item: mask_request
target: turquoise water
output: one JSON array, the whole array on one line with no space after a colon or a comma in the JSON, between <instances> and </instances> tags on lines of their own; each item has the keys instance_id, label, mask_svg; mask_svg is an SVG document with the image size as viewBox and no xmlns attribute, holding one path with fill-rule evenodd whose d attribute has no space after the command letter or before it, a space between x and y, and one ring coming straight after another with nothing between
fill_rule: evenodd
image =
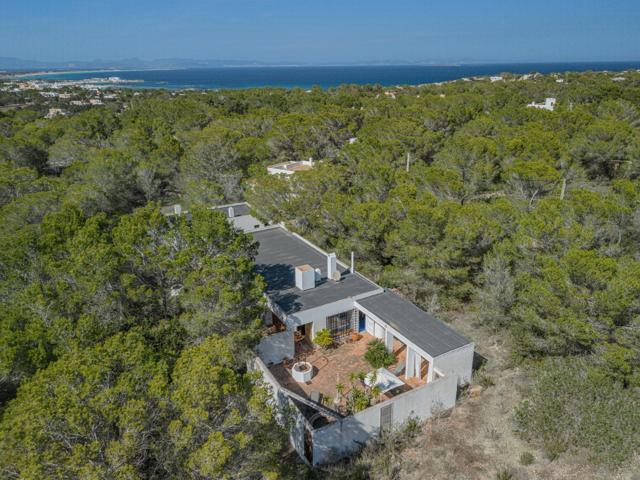
<instances>
[{"instance_id":1,"label":"turquoise water","mask_svg":"<svg viewBox=\"0 0 640 480\"><path fill-rule=\"evenodd\" d=\"M133 88L203 89L227 88L232 89L257 87L308 88L315 86L327 88L348 84L413 85L446 81L475 76L495 75L504 72L523 74L533 72L546 73L572 71L603 70L615 71L640 68L640 62L586 62L578 63L494 64L450 66L338 66L306 67L238 67L198 69L89 72L58 73L43 75L32 75L27 78L59 80L77 80L93 78L105 78L117 76L124 80L134 80L143 82L121 85Z\"/></svg>"}]
</instances>

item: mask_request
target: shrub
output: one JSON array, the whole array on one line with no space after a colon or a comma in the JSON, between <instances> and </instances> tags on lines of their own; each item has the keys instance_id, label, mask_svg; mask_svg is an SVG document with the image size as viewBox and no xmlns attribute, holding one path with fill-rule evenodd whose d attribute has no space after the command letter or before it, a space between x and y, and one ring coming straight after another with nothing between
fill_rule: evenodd
<instances>
[{"instance_id":1,"label":"shrub","mask_svg":"<svg viewBox=\"0 0 640 480\"><path fill-rule=\"evenodd\" d=\"M486 372L485 366L483 366L474 372L474 381L480 385L485 389L495 385L493 378Z\"/></svg>"},{"instance_id":2,"label":"shrub","mask_svg":"<svg viewBox=\"0 0 640 480\"><path fill-rule=\"evenodd\" d=\"M356 413L365 409L369 407L372 400L372 396L365 390L357 387L353 387L349 392L347 399L347 410L350 412Z\"/></svg>"},{"instance_id":3,"label":"shrub","mask_svg":"<svg viewBox=\"0 0 640 480\"><path fill-rule=\"evenodd\" d=\"M334 341L330 331L326 328L317 332L313 340L316 344L322 348L328 348L332 346Z\"/></svg>"},{"instance_id":4,"label":"shrub","mask_svg":"<svg viewBox=\"0 0 640 480\"><path fill-rule=\"evenodd\" d=\"M376 377L376 371L370 374L360 371L358 372L350 372L349 377L351 387L346 397L346 410L350 413L355 413L365 409L374 404L376 399L382 394L379 386L375 385ZM345 388L343 384L336 384L336 390L338 387ZM365 380L369 381L372 386L367 385Z\"/></svg>"},{"instance_id":5,"label":"shrub","mask_svg":"<svg viewBox=\"0 0 640 480\"><path fill-rule=\"evenodd\" d=\"M364 355L365 360L374 368L388 367L395 362L395 356L387 350L383 342L378 339L376 339L369 342L367 346L367 350Z\"/></svg>"},{"instance_id":6,"label":"shrub","mask_svg":"<svg viewBox=\"0 0 640 480\"><path fill-rule=\"evenodd\" d=\"M519 460L521 465L526 466L532 465L535 461L535 458L533 454L527 451L525 451L520 455L520 459Z\"/></svg>"},{"instance_id":7,"label":"shrub","mask_svg":"<svg viewBox=\"0 0 640 480\"><path fill-rule=\"evenodd\" d=\"M571 448L582 448L589 452L589 457L592 462L614 467L623 464L640 449L640 394L632 389L626 389L614 381L603 371L593 366L590 359L545 360L537 365L532 386L521 393L525 399L517 408L515 418L518 432L525 439L541 445L546 456L552 460Z\"/></svg>"},{"instance_id":8,"label":"shrub","mask_svg":"<svg viewBox=\"0 0 640 480\"><path fill-rule=\"evenodd\" d=\"M497 472L496 475L496 480L512 480L514 477L513 473L510 469L506 468L503 468Z\"/></svg>"}]
</instances>

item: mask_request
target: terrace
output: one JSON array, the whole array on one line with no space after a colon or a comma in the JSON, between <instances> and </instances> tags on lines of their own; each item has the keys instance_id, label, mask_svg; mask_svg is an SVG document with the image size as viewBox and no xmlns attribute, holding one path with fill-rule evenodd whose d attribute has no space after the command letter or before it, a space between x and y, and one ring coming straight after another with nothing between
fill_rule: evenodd
<instances>
[{"instance_id":1,"label":"terrace","mask_svg":"<svg viewBox=\"0 0 640 480\"><path fill-rule=\"evenodd\" d=\"M319 401L335 409L342 410L345 406L345 400L351 389L351 376L360 373L368 374L374 370L364 358L368 342L376 338L366 333L349 336L346 340L332 348L326 349L315 348L305 340L296 342L296 359L273 365L268 368L277 380L284 388L317 402ZM384 392L375 401L379 402L426 384L426 369L421 374L420 378L406 378L403 365L406 365L406 346L397 340L394 343L393 353L397 360L387 368L389 373L388 377L401 385ZM298 382L293 378L291 370L294 364L301 361L311 363L313 370L313 376L308 382ZM345 386L344 392L339 396L336 387L339 383ZM336 402L337 397L342 399Z\"/></svg>"}]
</instances>

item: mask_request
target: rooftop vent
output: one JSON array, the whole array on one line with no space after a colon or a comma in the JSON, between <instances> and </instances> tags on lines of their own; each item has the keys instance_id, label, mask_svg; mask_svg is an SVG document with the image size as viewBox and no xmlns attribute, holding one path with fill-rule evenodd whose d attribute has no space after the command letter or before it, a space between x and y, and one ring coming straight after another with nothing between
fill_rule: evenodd
<instances>
[{"instance_id":1,"label":"rooftop vent","mask_svg":"<svg viewBox=\"0 0 640 480\"><path fill-rule=\"evenodd\" d=\"M233 207L228 207L228 217L230 218L234 218L235 216L235 212Z\"/></svg>"},{"instance_id":2,"label":"rooftop vent","mask_svg":"<svg viewBox=\"0 0 640 480\"><path fill-rule=\"evenodd\" d=\"M315 271L310 265L307 264L295 267L295 284L297 288L304 291L315 287Z\"/></svg>"},{"instance_id":3,"label":"rooftop vent","mask_svg":"<svg viewBox=\"0 0 640 480\"><path fill-rule=\"evenodd\" d=\"M327 257L327 278L335 281L340 280L341 276L339 271L337 269L337 262L335 253L330 253Z\"/></svg>"}]
</instances>

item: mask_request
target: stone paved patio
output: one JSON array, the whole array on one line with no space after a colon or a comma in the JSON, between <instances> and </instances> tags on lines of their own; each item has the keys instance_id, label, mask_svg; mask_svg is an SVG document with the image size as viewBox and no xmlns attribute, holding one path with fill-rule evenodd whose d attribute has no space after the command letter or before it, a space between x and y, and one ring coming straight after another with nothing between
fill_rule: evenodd
<instances>
[{"instance_id":1,"label":"stone paved patio","mask_svg":"<svg viewBox=\"0 0 640 480\"><path fill-rule=\"evenodd\" d=\"M298 383L291 376L290 369L294 362L286 362L268 367L282 386L296 393L309 397L312 391L318 391L325 398L335 399L336 393L335 385L339 382L345 385L344 395L348 393L350 387L349 374L359 372L370 373L373 369L364 359L367 343L375 337L363 332L361 340L353 342L344 343L334 348L326 350L318 349L313 350L307 343L307 351L300 357L314 366L314 375L310 382L304 383ZM385 394L382 396L388 398L426 383L424 380L415 378L407 380L403 374L398 377L405 382L404 387ZM393 344L397 362L388 368L393 373L398 363L405 360L406 349L401 342L397 341Z\"/></svg>"}]
</instances>

